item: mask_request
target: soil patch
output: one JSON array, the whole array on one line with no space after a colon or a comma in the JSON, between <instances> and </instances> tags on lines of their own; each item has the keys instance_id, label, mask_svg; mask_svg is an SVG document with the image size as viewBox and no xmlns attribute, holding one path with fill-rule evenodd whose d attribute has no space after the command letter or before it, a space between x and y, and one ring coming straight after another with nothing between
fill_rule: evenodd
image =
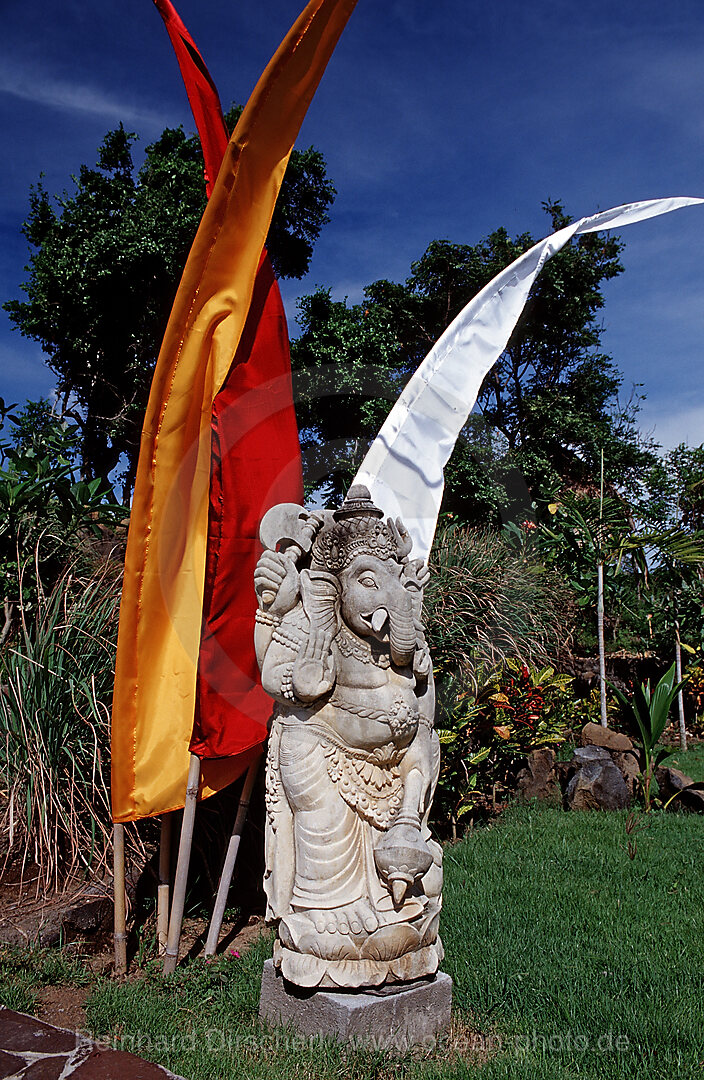
<instances>
[{"instance_id":1,"label":"soil patch","mask_svg":"<svg viewBox=\"0 0 704 1080\"><path fill-rule=\"evenodd\" d=\"M86 1018L85 1003L90 991L90 987L58 986L49 986L41 989L37 995L36 1015L41 1020L61 1028L77 1031L86 1031Z\"/></svg>"}]
</instances>

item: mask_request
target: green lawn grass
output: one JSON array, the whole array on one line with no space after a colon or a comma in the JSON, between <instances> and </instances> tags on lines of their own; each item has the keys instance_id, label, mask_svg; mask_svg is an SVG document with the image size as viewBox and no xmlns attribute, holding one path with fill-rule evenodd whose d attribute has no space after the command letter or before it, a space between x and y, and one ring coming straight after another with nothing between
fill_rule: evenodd
<instances>
[{"instance_id":1,"label":"green lawn grass","mask_svg":"<svg viewBox=\"0 0 704 1080\"><path fill-rule=\"evenodd\" d=\"M18 1011L31 1013L35 1011L38 991L43 987L61 985L87 986L91 981L91 975L79 959L70 955L67 950L55 948L38 948L29 949L3 945L0 949L0 1006Z\"/></svg>"},{"instance_id":2,"label":"green lawn grass","mask_svg":"<svg viewBox=\"0 0 704 1080\"><path fill-rule=\"evenodd\" d=\"M261 966L271 947L266 939L238 958L194 962L165 981L156 970L121 984L99 982L87 1005L92 1029L192 1080L223 1080L230 1077L341 1080L391 1080L477 1078L484 1080L569 1080L573 1078L644 1080L704 1077L704 994L701 971L704 948L704 823L699 815L651 813L634 835L638 847L633 860L627 854L626 814L568 813L555 809L513 807L492 827L478 829L461 842L446 848L446 879L443 935L447 952L444 968L455 980L456 1032L432 1057L422 1053L395 1058L385 1053L355 1051L262 1028L256 1017Z\"/></svg>"},{"instance_id":3,"label":"green lawn grass","mask_svg":"<svg viewBox=\"0 0 704 1080\"><path fill-rule=\"evenodd\" d=\"M446 913L449 927L465 931L448 933L448 970L455 980L457 1005L474 1011L481 1028L492 1021L504 1038L505 1052L488 1062L482 1077L633 1077L701 1076L703 999L700 974L704 943L704 824L699 816L654 813L640 819L648 825L634 834L638 846L634 860L626 852L626 814L581 813L514 808L500 824L447 851Z\"/></svg>"},{"instance_id":4,"label":"green lawn grass","mask_svg":"<svg viewBox=\"0 0 704 1080\"><path fill-rule=\"evenodd\" d=\"M696 782L704 782L704 742L694 744L690 743L686 752L678 751L672 758L663 763L669 766L674 766L689 776Z\"/></svg>"}]
</instances>

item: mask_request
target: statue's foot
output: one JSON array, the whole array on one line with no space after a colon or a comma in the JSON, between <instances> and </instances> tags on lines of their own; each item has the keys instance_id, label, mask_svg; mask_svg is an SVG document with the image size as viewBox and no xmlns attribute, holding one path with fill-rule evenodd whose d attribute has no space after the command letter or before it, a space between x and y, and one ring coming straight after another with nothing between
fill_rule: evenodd
<instances>
[{"instance_id":1,"label":"statue's foot","mask_svg":"<svg viewBox=\"0 0 704 1080\"><path fill-rule=\"evenodd\" d=\"M370 903L365 897L348 904L334 909L310 909L300 913L308 918L313 924L317 933L322 934L326 932L331 934L340 933L344 935L357 935L363 932L372 933L379 928L379 918Z\"/></svg>"}]
</instances>

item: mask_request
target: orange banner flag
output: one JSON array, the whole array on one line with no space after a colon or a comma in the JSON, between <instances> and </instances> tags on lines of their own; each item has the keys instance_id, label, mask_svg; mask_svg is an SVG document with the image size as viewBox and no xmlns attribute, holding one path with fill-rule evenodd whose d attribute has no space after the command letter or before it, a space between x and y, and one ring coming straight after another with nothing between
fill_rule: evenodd
<instances>
[{"instance_id":1,"label":"orange banner flag","mask_svg":"<svg viewBox=\"0 0 704 1080\"><path fill-rule=\"evenodd\" d=\"M226 378L245 325L259 261L288 159L308 106L356 0L311 0L266 68L235 129L187 261L156 366L143 431L127 549L113 704L112 761L113 820L123 822L167 812L183 805L194 716L207 543L212 404ZM229 783L242 771L242 761L223 758L202 763L201 795L208 795Z\"/></svg>"},{"instance_id":2,"label":"orange banner flag","mask_svg":"<svg viewBox=\"0 0 704 1080\"><path fill-rule=\"evenodd\" d=\"M254 647L254 630L257 605L252 576L260 553L259 522L275 502L303 502L301 454L292 393L289 344L284 307L265 249L261 257L246 322L228 375L214 402L211 421L211 465L205 583L193 737L189 749L200 758L237 758L244 773L254 752L265 740L273 703L262 688ZM208 198L230 141L217 90L202 55L171 0L154 0L173 44L201 142Z\"/></svg>"}]
</instances>

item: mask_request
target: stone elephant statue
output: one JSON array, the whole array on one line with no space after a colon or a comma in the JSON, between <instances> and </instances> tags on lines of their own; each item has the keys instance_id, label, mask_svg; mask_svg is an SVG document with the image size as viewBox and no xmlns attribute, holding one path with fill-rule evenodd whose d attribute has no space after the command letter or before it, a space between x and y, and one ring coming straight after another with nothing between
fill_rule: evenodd
<instances>
[{"instance_id":1,"label":"stone elephant statue","mask_svg":"<svg viewBox=\"0 0 704 1080\"><path fill-rule=\"evenodd\" d=\"M356 486L336 512L308 512L289 503L272 509L262 522L261 535L265 549L254 576L259 605L255 641L264 689L275 699L267 762L266 888L269 918L278 924L274 961L289 981L305 987L359 987L405 981L435 974L443 954L438 932L442 879L441 847L429 836L428 817L439 770L439 743L433 728L434 694L432 667L422 624L423 589L429 575L423 563L410 560L411 540L401 521L386 521L364 487Z\"/></svg>"}]
</instances>

